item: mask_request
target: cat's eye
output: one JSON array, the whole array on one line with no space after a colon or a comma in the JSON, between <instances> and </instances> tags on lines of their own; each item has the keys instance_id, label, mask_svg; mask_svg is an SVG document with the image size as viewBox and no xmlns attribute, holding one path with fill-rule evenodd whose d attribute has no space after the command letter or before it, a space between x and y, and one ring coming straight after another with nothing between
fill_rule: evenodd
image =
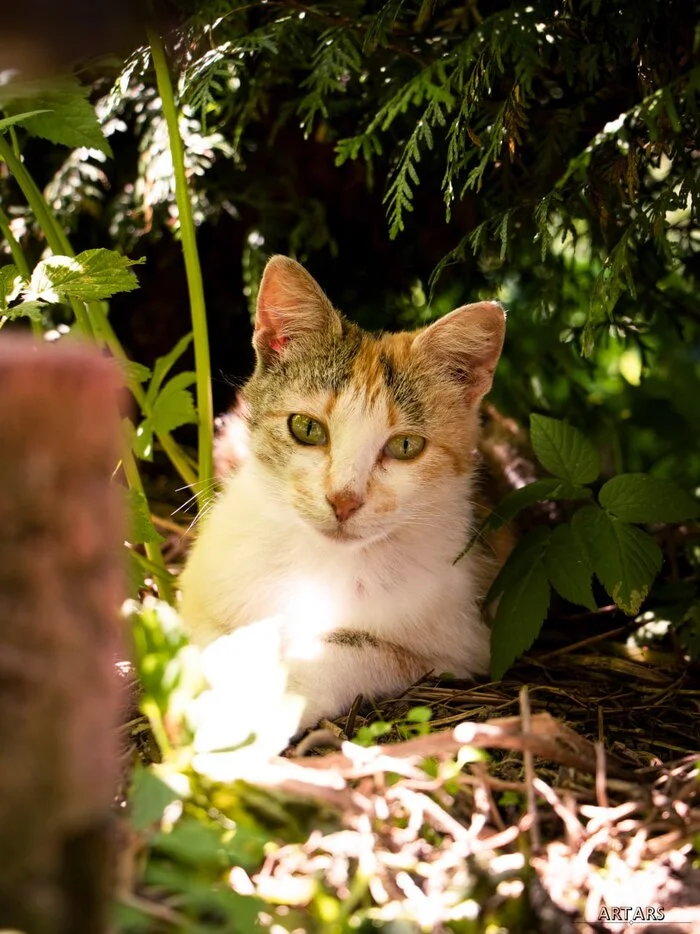
<instances>
[{"instance_id":1,"label":"cat's eye","mask_svg":"<svg viewBox=\"0 0 700 934\"><path fill-rule=\"evenodd\" d=\"M399 434L389 439L384 448L384 453L389 457L400 460L409 460L415 458L423 451L426 441L424 437L414 434Z\"/></svg>"},{"instance_id":2,"label":"cat's eye","mask_svg":"<svg viewBox=\"0 0 700 934\"><path fill-rule=\"evenodd\" d=\"M295 439L301 443L307 445L326 445L328 440L325 428L321 423L307 415L301 414L292 414L289 418L288 425L290 432Z\"/></svg>"}]
</instances>

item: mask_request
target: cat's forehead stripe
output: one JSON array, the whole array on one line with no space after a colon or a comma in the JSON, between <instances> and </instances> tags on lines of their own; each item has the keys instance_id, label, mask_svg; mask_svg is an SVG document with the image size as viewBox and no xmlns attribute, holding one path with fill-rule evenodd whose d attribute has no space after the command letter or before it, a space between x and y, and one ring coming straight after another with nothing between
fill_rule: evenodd
<instances>
[{"instance_id":1,"label":"cat's forehead stripe","mask_svg":"<svg viewBox=\"0 0 700 934\"><path fill-rule=\"evenodd\" d=\"M401 414L418 428L424 423L429 386L411 350L414 335L408 334L373 336L367 334L351 323L345 321L342 334L324 332L316 333L310 341L282 358L277 365L253 378L246 392L253 408L253 422L256 422L256 403L277 408L284 387L292 387L301 394L310 395L319 392L331 393L324 406L327 418L337 403L337 397L347 392L361 392L368 406L373 407L382 400L386 403L392 424L400 420Z\"/></svg>"},{"instance_id":2,"label":"cat's forehead stripe","mask_svg":"<svg viewBox=\"0 0 700 934\"><path fill-rule=\"evenodd\" d=\"M392 423L398 419L392 410L396 408L417 427L424 423L423 386L410 352L410 342L405 339L406 335L389 335L378 338L365 334L356 352L351 378L353 385L365 395L368 406L374 406L382 399L389 403Z\"/></svg>"}]
</instances>

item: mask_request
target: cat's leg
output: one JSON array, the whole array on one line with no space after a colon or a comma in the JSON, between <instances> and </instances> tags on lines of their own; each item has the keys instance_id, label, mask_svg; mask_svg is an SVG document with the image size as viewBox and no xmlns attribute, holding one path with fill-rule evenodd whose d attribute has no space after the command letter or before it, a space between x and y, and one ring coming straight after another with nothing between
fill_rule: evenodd
<instances>
[{"instance_id":1,"label":"cat's leg","mask_svg":"<svg viewBox=\"0 0 700 934\"><path fill-rule=\"evenodd\" d=\"M294 639L286 646L287 692L303 697L304 705L300 728L313 727L322 717L333 718L345 712L359 693L368 698L380 698L402 690L422 676L429 673L434 667L429 661L394 643L382 640L367 632L354 630L336 630L313 642L296 645Z\"/></svg>"},{"instance_id":2,"label":"cat's leg","mask_svg":"<svg viewBox=\"0 0 700 934\"><path fill-rule=\"evenodd\" d=\"M378 698L403 690L414 681L436 668L435 658L431 661L392 642L383 640L364 631L345 629L315 632L312 626L292 623L280 615L247 624L214 641L203 650L202 659L205 676L219 699L220 708L235 711L235 721L242 734L264 732L272 722L290 737L299 730L315 724L323 717L335 717L348 709L358 694ZM438 669L445 670L450 666L446 664Z\"/></svg>"}]
</instances>

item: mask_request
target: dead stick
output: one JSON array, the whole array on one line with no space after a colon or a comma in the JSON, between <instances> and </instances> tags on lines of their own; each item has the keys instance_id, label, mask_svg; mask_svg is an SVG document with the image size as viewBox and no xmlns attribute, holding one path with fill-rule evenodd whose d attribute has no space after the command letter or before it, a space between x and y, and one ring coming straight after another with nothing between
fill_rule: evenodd
<instances>
[{"instance_id":1,"label":"dead stick","mask_svg":"<svg viewBox=\"0 0 700 934\"><path fill-rule=\"evenodd\" d=\"M417 762L426 758L451 755L462 746L469 745L480 748L497 748L517 750L529 749L533 754L565 766L571 766L595 775L596 764L595 749L590 741L582 737L547 713L531 714L530 732L524 731L521 717L498 718L483 723L465 722L458 725L453 731L431 734L396 744L388 744L360 751L355 747L352 752L352 758L344 753L334 754L320 758L297 760L304 769L336 769L347 778L375 773L379 759L386 763L386 770L391 771L391 759ZM608 772L620 778L630 778L628 770L612 756L608 756Z\"/></svg>"},{"instance_id":2,"label":"dead stick","mask_svg":"<svg viewBox=\"0 0 700 934\"><path fill-rule=\"evenodd\" d=\"M541 847L536 794L534 786L535 772L532 750L524 746L523 751L524 772L527 789L527 804L531 822L530 832L533 852L537 853ZM527 686L523 686L520 691L519 699L522 722L524 732L530 732L531 716Z\"/></svg>"}]
</instances>

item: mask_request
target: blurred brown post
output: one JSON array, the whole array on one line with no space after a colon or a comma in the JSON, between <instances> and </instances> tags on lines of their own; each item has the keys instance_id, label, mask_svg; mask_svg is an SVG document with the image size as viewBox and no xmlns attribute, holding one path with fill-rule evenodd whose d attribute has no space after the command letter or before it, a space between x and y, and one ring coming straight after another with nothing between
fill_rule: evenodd
<instances>
[{"instance_id":1,"label":"blurred brown post","mask_svg":"<svg viewBox=\"0 0 700 934\"><path fill-rule=\"evenodd\" d=\"M0 928L14 928L32 934L98 934L104 930L109 897L110 855L110 813L118 777L117 724L122 700L114 665L121 648L118 609L123 598L121 561L123 516L119 490L109 481L119 458L119 430L116 402L119 379L108 361L80 346L39 346L3 335L0 341Z\"/></svg>"}]
</instances>

